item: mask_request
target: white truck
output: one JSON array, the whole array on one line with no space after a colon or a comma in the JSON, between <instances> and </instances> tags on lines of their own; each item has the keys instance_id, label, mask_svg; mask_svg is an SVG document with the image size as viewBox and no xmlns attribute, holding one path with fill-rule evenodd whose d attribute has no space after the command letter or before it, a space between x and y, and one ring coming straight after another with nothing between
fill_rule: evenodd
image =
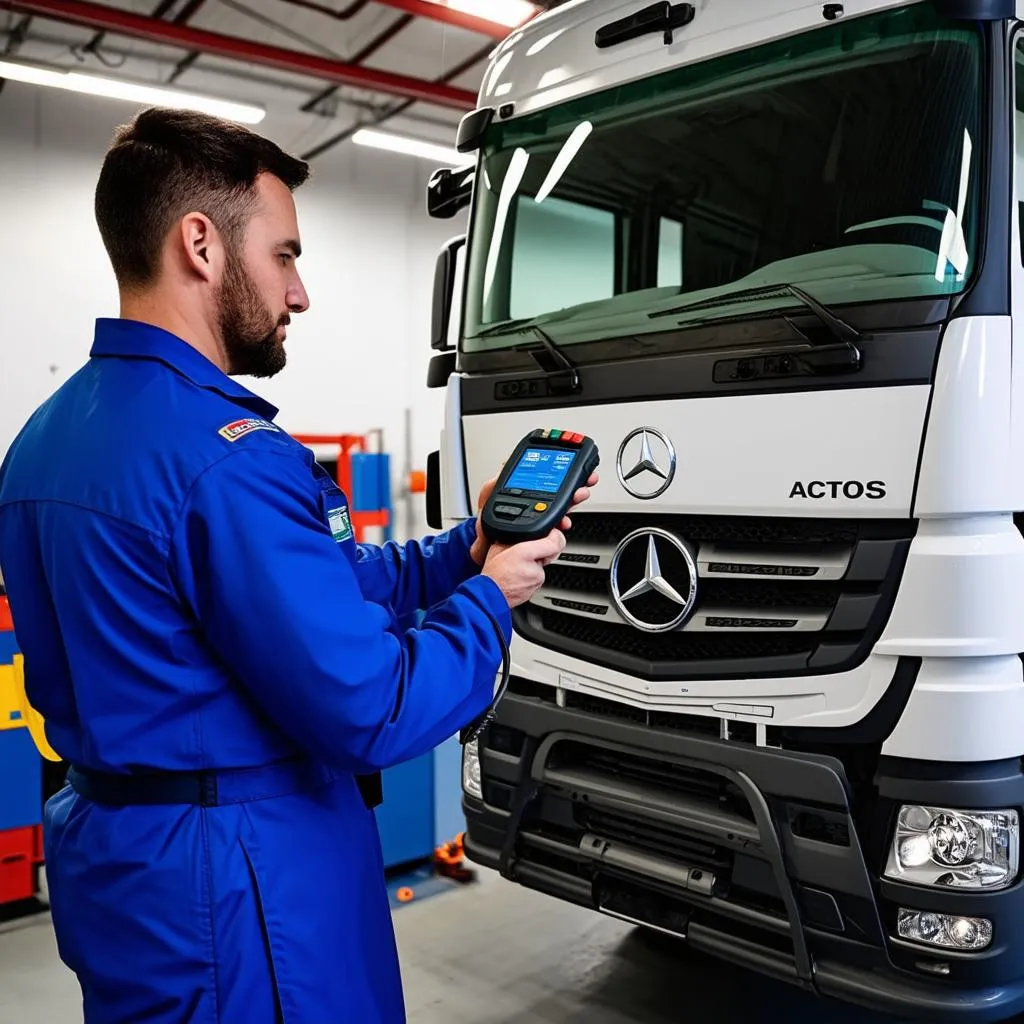
<instances>
[{"instance_id":1,"label":"white truck","mask_svg":"<svg viewBox=\"0 0 1024 1024\"><path fill-rule=\"evenodd\" d=\"M439 169L428 184L428 210L441 218L469 209L468 233L444 247L436 277L430 386L447 388L444 434L430 472L431 523L442 527L472 514L476 493L522 436L539 425L590 434L602 450L602 479L535 600L516 611L510 685L493 724L463 753L467 856L520 884L623 920L683 937L695 948L839 999L926 1020L1001 1021L1024 1009L1024 893L1019 872L1024 789L1024 257L1021 234L1024 133L1024 3L1007 0L809 2L805 0L574 0L530 22L495 49L474 110L458 129L467 167Z\"/></svg>"}]
</instances>

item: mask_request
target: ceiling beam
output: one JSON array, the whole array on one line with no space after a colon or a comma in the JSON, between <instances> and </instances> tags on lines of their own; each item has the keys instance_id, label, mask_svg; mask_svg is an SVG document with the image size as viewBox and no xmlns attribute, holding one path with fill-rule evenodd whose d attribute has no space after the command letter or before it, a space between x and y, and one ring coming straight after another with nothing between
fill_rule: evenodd
<instances>
[{"instance_id":1,"label":"ceiling beam","mask_svg":"<svg viewBox=\"0 0 1024 1024\"><path fill-rule=\"evenodd\" d=\"M351 138L359 128L369 126L364 122L359 122L352 126L320 143L307 153L302 155L302 159L309 161ZM475 53L455 67L451 69L438 81L444 83L456 79L487 57L490 52L489 48ZM369 122L369 125L379 125L405 113L416 104L411 101L406 101L388 110L381 112Z\"/></svg>"},{"instance_id":2,"label":"ceiling beam","mask_svg":"<svg viewBox=\"0 0 1024 1024\"><path fill-rule=\"evenodd\" d=\"M500 40L509 35L512 30L509 26L450 7L445 3L432 0L374 0L378 4L398 10L406 14L446 24ZM319 13L336 20L349 20L352 15L352 6L340 11L335 9L330 3L319 0L281 0L283 2Z\"/></svg>"},{"instance_id":3,"label":"ceiling beam","mask_svg":"<svg viewBox=\"0 0 1024 1024\"><path fill-rule=\"evenodd\" d=\"M89 0L0 0L0 7L164 45L177 46L205 54L309 76L321 80L460 110L472 110L477 97L471 92L442 83L429 81L229 36L94 3Z\"/></svg>"},{"instance_id":4,"label":"ceiling beam","mask_svg":"<svg viewBox=\"0 0 1024 1024\"><path fill-rule=\"evenodd\" d=\"M441 22L470 31L490 36L501 41L513 31L509 26L467 13L434 0L377 0L377 2L412 15Z\"/></svg>"}]
</instances>

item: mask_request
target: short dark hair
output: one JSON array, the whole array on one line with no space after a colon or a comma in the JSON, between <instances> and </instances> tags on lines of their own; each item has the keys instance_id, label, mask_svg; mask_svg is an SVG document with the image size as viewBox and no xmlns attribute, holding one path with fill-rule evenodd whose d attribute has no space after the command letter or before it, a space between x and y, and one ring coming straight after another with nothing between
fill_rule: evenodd
<instances>
[{"instance_id":1,"label":"short dark hair","mask_svg":"<svg viewBox=\"0 0 1024 1024\"><path fill-rule=\"evenodd\" d=\"M276 144L235 123L193 111L150 108L139 114L133 121L118 128L103 163L95 193L95 217L120 287L148 287L157 279L161 251L169 230L181 217L193 210L203 213L213 221L230 247L239 244L255 204L255 185L260 173L276 175L292 192L309 178L309 164L282 151Z\"/></svg>"}]
</instances>

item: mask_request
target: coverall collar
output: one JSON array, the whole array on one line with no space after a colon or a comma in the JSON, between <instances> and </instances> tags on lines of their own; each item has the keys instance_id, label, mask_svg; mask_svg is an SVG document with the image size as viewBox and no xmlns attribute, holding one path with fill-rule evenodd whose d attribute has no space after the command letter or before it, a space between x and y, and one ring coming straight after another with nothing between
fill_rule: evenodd
<instances>
[{"instance_id":1,"label":"coverall collar","mask_svg":"<svg viewBox=\"0 0 1024 1024\"><path fill-rule=\"evenodd\" d=\"M270 420L275 418L279 410L269 402L251 392L229 376L192 346L177 336L153 325L121 318L97 318L91 357L139 358L160 361L201 388L214 391Z\"/></svg>"}]
</instances>

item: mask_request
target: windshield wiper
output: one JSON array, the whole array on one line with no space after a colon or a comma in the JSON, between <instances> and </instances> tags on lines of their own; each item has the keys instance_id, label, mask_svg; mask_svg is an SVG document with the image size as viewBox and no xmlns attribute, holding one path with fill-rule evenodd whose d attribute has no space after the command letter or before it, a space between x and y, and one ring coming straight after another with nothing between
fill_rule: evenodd
<instances>
[{"instance_id":1,"label":"windshield wiper","mask_svg":"<svg viewBox=\"0 0 1024 1024\"><path fill-rule=\"evenodd\" d=\"M650 319L674 316L693 311L720 307L761 298L765 299L791 295L813 312L837 341L832 345L815 345L811 350L803 352L800 357L812 372L823 373L855 372L860 369L862 356L858 343L863 337L857 329L839 317L807 292L793 284L782 283L772 285L749 288L720 297L702 300L647 314ZM786 322L805 338L804 334L787 315Z\"/></svg>"},{"instance_id":2,"label":"windshield wiper","mask_svg":"<svg viewBox=\"0 0 1024 1024\"><path fill-rule=\"evenodd\" d=\"M529 353L547 375L550 393L575 393L581 389L579 370L553 339L539 326L535 323L537 316L503 321L492 325L477 333L474 337L485 338L503 334L515 334L528 330L532 331L561 370L555 369L545 365L537 356L537 346L532 343L521 343L511 347L512 351Z\"/></svg>"},{"instance_id":3,"label":"windshield wiper","mask_svg":"<svg viewBox=\"0 0 1024 1024\"><path fill-rule=\"evenodd\" d=\"M837 316L807 292L793 284L781 283L772 285L749 288L719 297L707 298L699 301L653 312L647 315L652 319L673 316L704 308L712 308L762 298L773 298L788 294L793 296L815 313L821 322L829 328L838 341L859 341L861 336L855 328Z\"/></svg>"},{"instance_id":4,"label":"windshield wiper","mask_svg":"<svg viewBox=\"0 0 1024 1024\"><path fill-rule=\"evenodd\" d=\"M517 334L530 328L536 330L535 325L540 318L536 316L523 316L516 320L500 320L496 323L477 332L472 337L477 338L491 338L499 334Z\"/></svg>"},{"instance_id":5,"label":"windshield wiper","mask_svg":"<svg viewBox=\"0 0 1024 1024\"><path fill-rule=\"evenodd\" d=\"M545 367L537 357L537 350L535 345L527 343L516 346L513 350L529 352L548 375L549 386L551 393L575 393L581 389L579 370L564 352L544 330L535 324L531 329L555 362L562 367L561 371Z\"/></svg>"}]
</instances>

